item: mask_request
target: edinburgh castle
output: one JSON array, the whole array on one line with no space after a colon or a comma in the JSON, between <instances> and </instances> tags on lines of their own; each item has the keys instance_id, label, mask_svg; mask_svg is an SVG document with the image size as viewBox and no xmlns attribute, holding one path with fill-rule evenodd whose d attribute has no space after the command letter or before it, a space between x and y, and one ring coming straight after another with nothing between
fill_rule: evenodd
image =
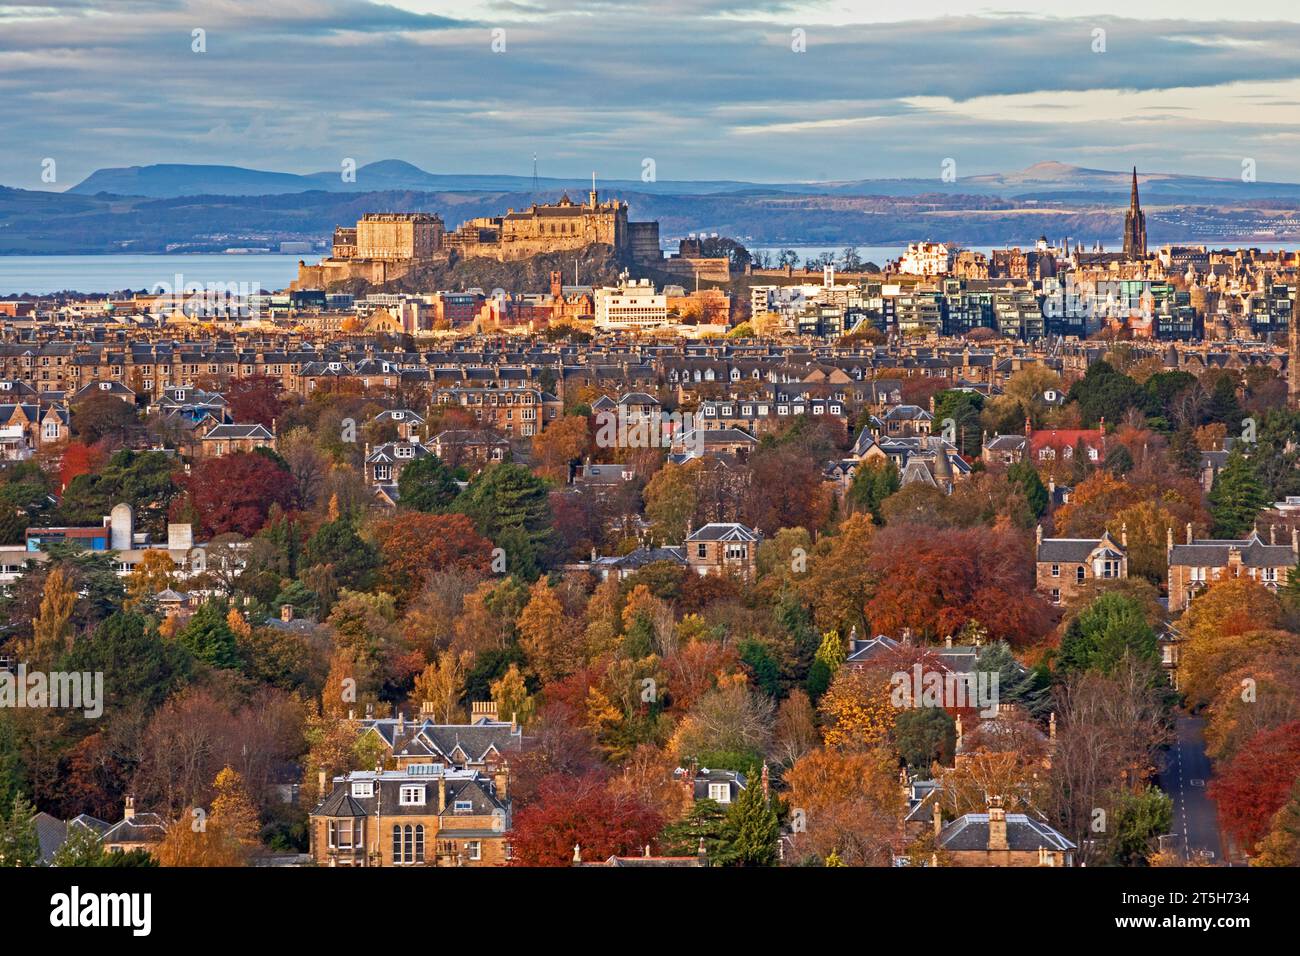
<instances>
[{"instance_id":1,"label":"edinburgh castle","mask_svg":"<svg viewBox=\"0 0 1300 956\"><path fill-rule=\"evenodd\" d=\"M628 222L628 203L617 199L601 200L594 185L585 204L574 203L567 194L554 204L534 204L523 210L508 209L504 216L474 218L448 234L439 215L424 213L366 213L354 227L336 227L331 255L313 266L301 262L294 289L325 288L337 282L358 278L376 284L399 278L421 264L437 260L480 258L513 261L553 252L581 249L593 244L609 245L619 257L647 265L661 262L658 222Z\"/></svg>"}]
</instances>

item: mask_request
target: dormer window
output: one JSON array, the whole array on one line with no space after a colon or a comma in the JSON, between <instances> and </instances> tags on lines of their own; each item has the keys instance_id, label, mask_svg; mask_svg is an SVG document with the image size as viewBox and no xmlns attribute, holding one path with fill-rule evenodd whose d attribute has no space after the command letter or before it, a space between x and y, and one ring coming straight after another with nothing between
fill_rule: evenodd
<instances>
[{"instance_id":1,"label":"dormer window","mask_svg":"<svg viewBox=\"0 0 1300 956\"><path fill-rule=\"evenodd\" d=\"M414 455L414 449L410 446L396 446L396 458L412 458Z\"/></svg>"},{"instance_id":2,"label":"dormer window","mask_svg":"<svg viewBox=\"0 0 1300 956\"><path fill-rule=\"evenodd\" d=\"M399 795L399 804L402 806L421 806L425 805L426 799L426 787L423 785L404 785L400 788Z\"/></svg>"},{"instance_id":3,"label":"dormer window","mask_svg":"<svg viewBox=\"0 0 1300 956\"><path fill-rule=\"evenodd\" d=\"M473 806L472 801L466 800L456 800L453 805L453 811L457 814L467 814L473 812Z\"/></svg>"},{"instance_id":4,"label":"dormer window","mask_svg":"<svg viewBox=\"0 0 1300 956\"><path fill-rule=\"evenodd\" d=\"M374 785L373 781L358 781L351 784L351 796L355 798L372 798L374 795Z\"/></svg>"}]
</instances>

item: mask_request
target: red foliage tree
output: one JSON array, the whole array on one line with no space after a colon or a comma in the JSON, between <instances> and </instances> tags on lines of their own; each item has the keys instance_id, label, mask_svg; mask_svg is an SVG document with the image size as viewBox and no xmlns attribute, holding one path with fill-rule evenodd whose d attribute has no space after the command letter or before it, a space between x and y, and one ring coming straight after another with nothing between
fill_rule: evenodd
<instances>
[{"instance_id":1,"label":"red foliage tree","mask_svg":"<svg viewBox=\"0 0 1300 956\"><path fill-rule=\"evenodd\" d=\"M1300 774L1300 721L1293 721L1272 729L1259 732L1246 743L1231 762L1221 769L1210 785L1208 794L1217 804L1223 829L1248 850L1268 832L1274 815L1286 801L1292 786Z\"/></svg>"},{"instance_id":2,"label":"red foliage tree","mask_svg":"<svg viewBox=\"0 0 1300 956\"><path fill-rule=\"evenodd\" d=\"M241 452L218 458L203 459L183 482L202 534L215 535L232 532L250 537L262 528L271 505L278 504L287 511L294 498L295 484L291 475L267 455Z\"/></svg>"},{"instance_id":3,"label":"red foliage tree","mask_svg":"<svg viewBox=\"0 0 1300 956\"><path fill-rule=\"evenodd\" d=\"M258 375L233 380L224 388L223 393L234 420L242 424L259 423L269 428L280 413L281 405L279 396L281 389L278 381L270 376Z\"/></svg>"},{"instance_id":4,"label":"red foliage tree","mask_svg":"<svg viewBox=\"0 0 1300 956\"><path fill-rule=\"evenodd\" d=\"M653 841L665 822L661 816L629 795L610 793L600 775L588 774L578 777L556 772L541 781L535 801L515 815L512 837L515 866L566 866L572 863L575 845L580 846L583 859L589 862L603 860L612 855L639 855L642 848Z\"/></svg>"},{"instance_id":5,"label":"red foliage tree","mask_svg":"<svg viewBox=\"0 0 1300 956\"><path fill-rule=\"evenodd\" d=\"M66 447L60 461L60 494L78 476L94 472L105 461L102 450L79 441L72 441Z\"/></svg>"},{"instance_id":6,"label":"red foliage tree","mask_svg":"<svg viewBox=\"0 0 1300 956\"><path fill-rule=\"evenodd\" d=\"M918 535L915 528L901 527L884 529L876 538L867 564L878 583L865 609L873 629L895 635L907 626L921 636L935 639L953 634L969 621L975 621L987 628L991 636L1022 645L1041 636L1049 626L1049 608L1035 592L1028 541L1016 532L979 529L934 530Z\"/></svg>"}]
</instances>

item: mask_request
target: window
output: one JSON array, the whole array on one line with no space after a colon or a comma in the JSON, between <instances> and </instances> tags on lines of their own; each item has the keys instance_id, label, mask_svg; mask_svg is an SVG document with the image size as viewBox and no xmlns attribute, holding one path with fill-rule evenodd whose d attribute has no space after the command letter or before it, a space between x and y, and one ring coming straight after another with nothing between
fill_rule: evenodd
<instances>
[{"instance_id":1,"label":"window","mask_svg":"<svg viewBox=\"0 0 1300 956\"><path fill-rule=\"evenodd\" d=\"M374 796L374 785L372 781L365 781L363 782L353 782L351 788L351 796L355 798L370 798Z\"/></svg>"},{"instance_id":2,"label":"window","mask_svg":"<svg viewBox=\"0 0 1300 956\"><path fill-rule=\"evenodd\" d=\"M401 458L414 458L414 450L412 446L400 445L396 447L396 457Z\"/></svg>"},{"instance_id":3,"label":"window","mask_svg":"<svg viewBox=\"0 0 1300 956\"><path fill-rule=\"evenodd\" d=\"M479 861L482 859L481 846L481 841L473 840L475 841L467 841L466 845L467 855L468 859L472 861Z\"/></svg>"},{"instance_id":4,"label":"window","mask_svg":"<svg viewBox=\"0 0 1300 956\"><path fill-rule=\"evenodd\" d=\"M726 783L709 783L708 790L709 799L721 804L730 803L730 786Z\"/></svg>"},{"instance_id":5,"label":"window","mask_svg":"<svg viewBox=\"0 0 1300 956\"><path fill-rule=\"evenodd\" d=\"M399 797L399 804L403 806L421 806L425 804L425 796L426 788L422 785L404 785L400 788Z\"/></svg>"},{"instance_id":6,"label":"window","mask_svg":"<svg viewBox=\"0 0 1300 956\"><path fill-rule=\"evenodd\" d=\"M424 847L425 827L421 824L415 826L415 854L414 863L425 863Z\"/></svg>"},{"instance_id":7,"label":"window","mask_svg":"<svg viewBox=\"0 0 1300 956\"><path fill-rule=\"evenodd\" d=\"M1060 577L1060 564L1051 564L1051 577Z\"/></svg>"},{"instance_id":8,"label":"window","mask_svg":"<svg viewBox=\"0 0 1300 956\"><path fill-rule=\"evenodd\" d=\"M401 864L403 860L402 831L400 825L394 824L392 827L392 855L394 864Z\"/></svg>"},{"instance_id":9,"label":"window","mask_svg":"<svg viewBox=\"0 0 1300 956\"><path fill-rule=\"evenodd\" d=\"M697 545L697 557L702 559L707 557L707 546L704 542Z\"/></svg>"},{"instance_id":10,"label":"window","mask_svg":"<svg viewBox=\"0 0 1300 956\"><path fill-rule=\"evenodd\" d=\"M1061 603L1061 593L1059 588L1055 588L1050 591L1053 604L1058 605Z\"/></svg>"},{"instance_id":11,"label":"window","mask_svg":"<svg viewBox=\"0 0 1300 956\"><path fill-rule=\"evenodd\" d=\"M1085 579L1085 568L1083 565L1079 565L1076 569L1076 581L1079 583L1083 583Z\"/></svg>"},{"instance_id":12,"label":"window","mask_svg":"<svg viewBox=\"0 0 1300 956\"><path fill-rule=\"evenodd\" d=\"M413 837L413 826L408 824L404 828L403 834L404 850L404 862L413 862L414 858Z\"/></svg>"},{"instance_id":13,"label":"window","mask_svg":"<svg viewBox=\"0 0 1300 956\"><path fill-rule=\"evenodd\" d=\"M471 813L473 809L472 801L464 800L458 800L454 802L453 809L454 813L461 814Z\"/></svg>"},{"instance_id":14,"label":"window","mask_svg":"<svg viewBox=\"0 0 1300 956\"><path fill-rule=\"evenodd\" d=\"M376 481L384 482L391 480L391 465L387 464L376 464L374 468L374 476Z\"/></svg>"}]
</instances>

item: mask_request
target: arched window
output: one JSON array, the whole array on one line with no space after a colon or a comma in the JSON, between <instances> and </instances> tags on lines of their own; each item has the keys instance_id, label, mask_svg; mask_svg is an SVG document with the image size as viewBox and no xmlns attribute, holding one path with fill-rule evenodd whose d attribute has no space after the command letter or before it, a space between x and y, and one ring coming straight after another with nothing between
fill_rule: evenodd
<instances>
[{"instance_id":1,"label":"arched window","mask_svg":"<svg viewBox=\"0 0 1300 956\"><path fill-rule=\"evenodd\" d=\"M423 825L416 825L415 830L415 852L414 861L417 863L423 863L425 858L424 855L424 835L425 829Z\"/></svg>"},{"instance_id":2,"label":"arched window","mask_svg":"<svg viewBox=\"0 0 1300 956\"><path fill-rule=\"evenodd\" d=\"M413 830L412 826L408 824L404 830L404 842L405 846L404 853L404 862L413 862L414 858L413 845Z\"/></svg>"},{"instance_id":3,"label":"arched window","mask_svg":"<svg viewBox=\"0 0 1300 956\"><path fill-rule=\"evenodd\" d=\"M392 834L393 844L392 853L394 863L399 864L403 862L401 831L401 826L394 824L392 828Z\"/></svg>"}]
</instances>

